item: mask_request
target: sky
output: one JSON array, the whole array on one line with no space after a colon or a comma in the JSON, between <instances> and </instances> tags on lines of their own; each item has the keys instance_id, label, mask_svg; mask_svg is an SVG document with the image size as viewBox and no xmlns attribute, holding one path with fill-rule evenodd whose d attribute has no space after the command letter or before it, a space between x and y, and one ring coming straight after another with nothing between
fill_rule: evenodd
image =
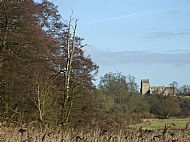
<instances>
[{"instance_id":1,"label":"sky","mask_svg":"<svg viewBox=\"0 0 190 142\"><path fill-rule=\"evenodd\" d=\"M84 49L86 54L90 54L93 61L100 67L97 79L106 73L111 72L115 73L116 72L121 73L125 75L129 74L136 77L136 81L140 84L140 79L150 79L151 85L169 85L172 81L177 81L179 85L190 84L190 17L189 19L190 11L190 0L52 0L56 6L58 4L58 9L63 19L67 21L73 10L73 17L79 19L77 34L81 37L85 39L84 43L88 45Z\"/></svg>"}]
</instances>

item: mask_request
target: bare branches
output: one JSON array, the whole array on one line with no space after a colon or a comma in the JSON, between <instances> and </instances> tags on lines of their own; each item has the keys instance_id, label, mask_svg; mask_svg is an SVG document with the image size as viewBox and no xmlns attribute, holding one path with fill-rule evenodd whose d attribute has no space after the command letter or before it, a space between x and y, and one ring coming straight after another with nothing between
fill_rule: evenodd
<instances>
[{"instance_id":1,"label":"bare branches","mask_svg":"<svg viewBox=\"0 0 190 142\"><path fill-rule=\"evenodd\" d=\"M74 20L71 15L69 23L68 24L66 39L67 41L65 47L67 52L66 57L66 65L64 82L64 86L65 90L63 96L63 106L62 115L63 123L67 123L70 115L70 109L72 106L72 98L70 93L70 81L72 77L71 75L72 67L73 58L76 46L76 37L77 23L77 19L75 22L74 28L72 25L72 21ZM73 31L73 33L70 32ZM71 29L72 27L72 31Z\"/></svg>"}]
</instances>

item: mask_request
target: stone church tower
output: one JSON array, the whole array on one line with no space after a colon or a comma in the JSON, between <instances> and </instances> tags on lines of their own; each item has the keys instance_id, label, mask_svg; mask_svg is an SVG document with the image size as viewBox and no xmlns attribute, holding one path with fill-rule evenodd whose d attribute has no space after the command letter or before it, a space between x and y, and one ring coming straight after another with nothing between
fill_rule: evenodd
<instances>
[{"instance_id":1,"label":"stone church tower","mask_svg":"<svg viewBox=\"0 0 190 142\"><path fill-rule=\"evenodd\" d=\"M149 94L150 94L150 86L149 79L142 79L141 82L141 90L140 91L142 95Z\"/></svg>"}]
</instances>

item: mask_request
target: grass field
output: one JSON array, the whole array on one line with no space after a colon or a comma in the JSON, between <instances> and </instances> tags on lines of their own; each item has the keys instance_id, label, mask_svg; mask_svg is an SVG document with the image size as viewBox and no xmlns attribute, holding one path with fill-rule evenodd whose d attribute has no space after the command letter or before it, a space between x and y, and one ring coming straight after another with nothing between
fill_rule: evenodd
<instances>
[{"instance_id":1,"label":"grass field","mask_svg":"<svg viewBox=\"0 0 190 142\"><path fill-rule=\"evenodd\" d=\"M145 129L158 129L163 128L166 126L164 125L170 126L176 128L185 128L188 124L190 128L190 118L178 119L172 118L174 119L146 119L142 122L144 123L136 124L135 126L140 128L141 127Z\"/></svg>"}]
</instances>

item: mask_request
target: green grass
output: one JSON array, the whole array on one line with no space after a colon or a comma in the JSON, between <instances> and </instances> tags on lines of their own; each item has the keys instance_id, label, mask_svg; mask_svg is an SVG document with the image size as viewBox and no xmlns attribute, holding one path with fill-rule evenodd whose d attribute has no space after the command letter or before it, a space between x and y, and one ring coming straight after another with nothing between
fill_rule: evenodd
<instances>
[{"instance_id":1,"label":"green grass","mask_svg":"<svg viewBox=\"0 0 190 142\"><path fill-rule=\"evenodd\" d=\"M145 119L143 123L136 124L135 126L139 128L141 127L145 129L157 129L164 128L165 126L165 125L174 127L175 128L185 128L188 122L189 124L190 122L190 118L178 119L172 118L174 119Z\"/></svg>"},{"instance_id":2,"label":"green grass","mask_svg":"<svg viewBox=\"0 0 190 142\"><path fill-rule=\"evenodd\" d=\"M190 99L190 96L181 96L180 98L186 99Z\"/></svg>"}]
</instances>

